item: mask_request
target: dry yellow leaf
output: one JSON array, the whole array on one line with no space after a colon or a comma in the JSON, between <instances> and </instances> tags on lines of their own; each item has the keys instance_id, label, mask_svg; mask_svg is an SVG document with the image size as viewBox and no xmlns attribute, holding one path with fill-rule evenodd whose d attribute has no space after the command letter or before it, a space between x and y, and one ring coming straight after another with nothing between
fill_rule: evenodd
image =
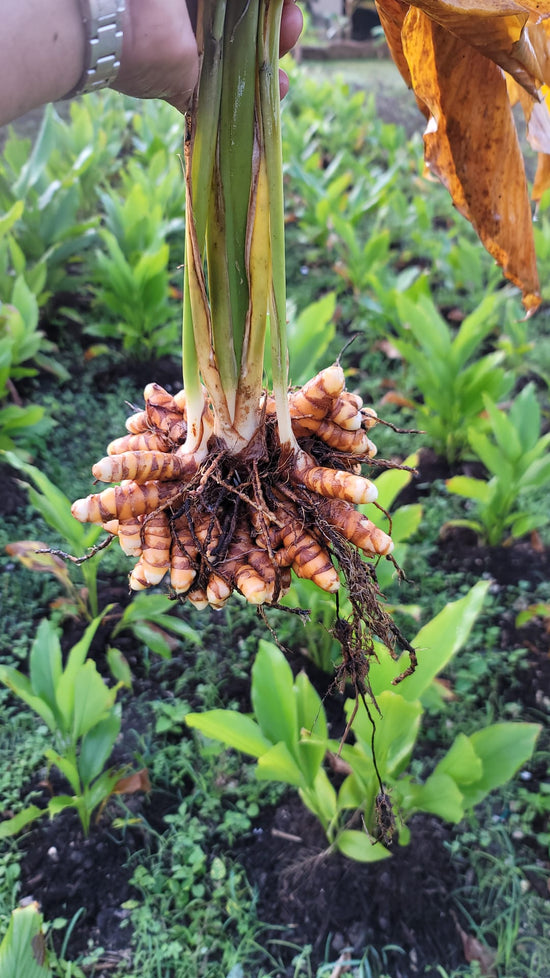
<instances>
[{"instance_id":1,"label":"dry yellow leaf","mask_svg":"<svg viewBox=\"0 0 550 978\"><path fill-rule=\"evenodd\" d=\"M521 289L528 316L541 304L533 238L531 207L523 162L504 73L499 65L512 71L517 84L534 91L540 80L542 57L536 56L525 27L534 7L529 1L520 4L503 0L486 0L482 3L436 0L419 0L413 7L394 0L377 0L384 29L388 31L390 49L404 78L410 83L429 123L424 133L425 159L430 172L439 178L448 189L457 208L471 222L488 251L502 267L506 276ZM546 25L530 22L527 27L541 40L541 51L549 45ZM544 15L550 14L550 0L543 0L537 10ZM531 119L543 119L542 113L531 112Z\"/></svg>"}]
</instances>

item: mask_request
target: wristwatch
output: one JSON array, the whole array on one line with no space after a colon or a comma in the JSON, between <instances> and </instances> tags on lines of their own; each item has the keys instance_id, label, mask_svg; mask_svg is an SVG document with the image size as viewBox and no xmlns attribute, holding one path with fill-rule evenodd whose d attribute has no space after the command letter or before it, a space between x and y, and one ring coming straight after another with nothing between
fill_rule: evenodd
<instances>
[{"instance_id":1,"label":"wristwatch","mask_svg":"<svg viewBox=\"0 0 550 978\"><path fill-rule=\"evenodd\" d=\"M126 5L125 0L78 0L81 11L83 24L86 34L86 42L84 70L77 84L65 97L66 99L109 86L115 79L119 69L123 35L122 21Z\"/></svg>"}]
</instances>

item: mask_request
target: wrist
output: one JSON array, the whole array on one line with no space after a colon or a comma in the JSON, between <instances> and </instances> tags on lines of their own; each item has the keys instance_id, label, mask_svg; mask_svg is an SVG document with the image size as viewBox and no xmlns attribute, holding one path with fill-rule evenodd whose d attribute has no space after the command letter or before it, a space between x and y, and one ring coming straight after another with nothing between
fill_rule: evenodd
<instances>
[{"instance_id":1,"label":"wrist","mask_svg":"<svg viewBox=\"0 0 550 978\"><path fill-rule=\"evenodd\" d=\"M92 91L107 87L116 80L120 66L124 29L127 25L126 14L127 0L75 0L80 11L84 40L83 70L76 85L63 97L67 99Z\"/></svg>"}]
</instances>

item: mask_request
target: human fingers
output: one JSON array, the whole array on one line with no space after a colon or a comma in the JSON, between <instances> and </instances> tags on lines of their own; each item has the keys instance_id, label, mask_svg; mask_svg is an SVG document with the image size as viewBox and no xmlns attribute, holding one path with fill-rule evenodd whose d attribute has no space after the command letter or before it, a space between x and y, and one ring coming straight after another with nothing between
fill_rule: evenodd
<instances>
[{"instance_id":1,"label":"human fingers","mask_svg":"<svg viewBox=\"0 0 550 978\"><path fill-rule=\"evenodd\" d=\"M126 94L141 98L161 97L169 101L183 112L188 108L198 73L198 55L196 41L185 0L129 0L126 9L120 71L113 87Z\"/></svg>"},{"instance_id":2,"label":"human fingers","mask_svg":"<svg viewBox=\"0 0 550 978\"><path fill-rule=\"evenodd\" d=\"M284 0L281 22L280 41L280 56L282 56L292 49L296 44L303 28L303 17L301 9L297 5L295 0Z\"/></svg>"}]
</instances>

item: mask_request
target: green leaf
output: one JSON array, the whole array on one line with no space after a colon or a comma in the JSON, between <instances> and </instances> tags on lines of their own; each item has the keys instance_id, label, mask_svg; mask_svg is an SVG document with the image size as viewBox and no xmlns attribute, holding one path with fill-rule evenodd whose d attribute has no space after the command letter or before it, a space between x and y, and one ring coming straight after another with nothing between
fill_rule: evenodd
<instances>
[{"instance_id":1,"label":"green leaf","mask_svg":"<svg viewBox=\"0 0 550 978\"><path fill-rule=\"evenodd\" d=\"M34 805L31 805L21 811L13 817L0 822L0 839L11 837L17 834L29 824L46 813L44 809L41 809ZM2 973L0 969L0 977Z\"/></svg>"},{"instance_id":2,"label":"green leaf","mask_svg":"<svg viewBox=\"0 0 550 978\"><path fill-rule=\"evenodd\" d=\"M528 383L513 401L509 414L510 419L516 429L524 454L536 445L540 433L541 419L540 410L533 383Z\"/></svg>"},{"instance_id":3,"label":"green leaf","mask_svg":"<svg viewBox=\"0 0 550 978\"><path fill-rule=\"evenodd\" d=\"M297 714L292 672L283 654L275 645L264 640L260 640L258 653L252 669L252 681L251 696L254 713L264 735L273 745L283 740L291 751L295 750L298 740L298 731Z\"/></svg>"},{"instance_id":4,"label":"green leaf","mask_svg":"<svg viewBox=\"0 0 550 978\"><path fill-rule=\"evenodd\" d=\"M549 522L550 517L542 514L534 514L520 513L510 518L510 530L512 537L519 538L543 527Z\"/></svg>"},{"instance_id":5,"label":"green leaf","mask_svg":"<svg viewBox=\"0 0 550 978\"><path fill-rule=\"evenodd\" d=\"M403 294L397 294L395 298L397 308L401 322L407 325L420 346L432 360L437 360L438 364L448 361L451 348L451 337L449 328L438 312L431 297L421 296L414 302L407 296Z\"/></svg>"},{"instance_id":6,"label":"green leaf","mask_svg":"<svg viewBox=\"0 0 550 978\"><path fill-rule=\"evenodd\" d=\"M352 746L345 744L341 749L341 755L343 760L348 763L352 771L353 775L363 787L364 801L368 803L368 799L373 801L379 789L371 754L367 753L363 746L363 742L357 742ZM333 742L330 747L335 752L339 750L339 743Z\"/></svg>"},{"instance_id":7,"label":"green leaf","mask_svg":"<svg viewBox=\"0 0 550 978\"><path fill-rule=\"evenodd\" d=\"M59 715L57 700L57 687L62 671L62 659L61 648L57 632L51 622L47 619L43 619L39 624L30 654L30 680L34 694L44 701L55 716Z\"/></svg>"},{"instance_id":8,"label":"green leaf","mask_svg":"<svg viewBox=\"0 0 550 978\"><path fill-rule=\"evenodd\" d=\"M85 789L89 788L93 780L101 773L111 754L116 740L120 731L121 722L120 715L113 714L107 717L90 730L82 739L78 761L78 770L83 785Z\"/></svg>"},{"instance_id":9,"label":"green leaf","mask_svg":"<svg viewBox=\"0 0 550 978\"><path fill-rule=\"evenodd\" d=\"M4 683L11 691L21 699L42 718L47 725L51 732L56 732L58 728L58 724L55 716L53 712L44 700L34 694L28 678L20 673L15 668L6 666L0 665L0 681Z\"/></svg>"},{"instance_id":10,"label":"green leaf","mask_svg":"<svg viewBox=\"0 0 550 978\"><path fill-rule=\"evenodd\" d=\"M410 785L410 792L402 804L406 811L412 808L433 814L453 823L457 824L464 817L465 803L463 794L452 777L447 774L434 772L423 785Z\"/></svg>"},{"instance_id":11,"label":"green leaf","mask_svg":"<svg viewBox=\"0 0 550 978\"><path fill-rule=\"evenodd\" d=\"M502 785L512 778L523 764L527 762L532 755L536 741L542 729L539 724L504 722L488 726L470 736L471 743L483 766L483 772L481 778L469 787L464 786L465 803L470 807L477 804L493 789Z\"/></svg>"},{"instance_id":12,"label":"green leaf","mask_svg":"<svg viewBox=\"0 0 550 978\"><path fill-rule=\"evenodd\" d=\"M466 498L476 500L484 503L488 502L491 496L491 489L488 482L473 477L461 476L455 476L446 480L445 484L448 491Z\"/></svg>"},{"instance_id":13,"label":"green leaf","mask_svg":"<svg viewBox=\"0 0 550 978\"><path fill-rule=\"evenodd\" d=\"M109 646L107 649L107 661L112 675L119 685L121 685L128 689L132 690L132 675L130 667L126 658L120 650Z\"/></svg>"},{"instance_id":14,"label":"green leaf","mask_svg":"<svg viewBox=\"0 0 550 978\"><path fill-rule=\"evenodd\" d=\"M490 473L498 477L505 477L511 473L510 465L506 458L503 456L502 452L487 436L473 428L468 428L468 439L471 447L476 454L481 460Z\"/></svg>"},{"instance_id":15,"label":"green leaf","mask_svg":"<svg viewBox=\"0 0 550 978\"><path fill-rule=\"evenodd\" d=\"M44 754L49 763L55 765L60 771L69 783L76 796L81 792L81 786L78 771L75 762L69 758L63 756L58 752L52 749L46 749Z\"/></svg>"},{"instance_id":16,"label":"green leaf","mask_svg":"<svg viewBox=\"0 0 550 978\"><path fill-rule=\"evenodd\" d=\"M48 524L59 533L73 548L78 549L81 544L86 529L71 516L71 504L69 500L38 468L23 461L15 453L7 452L4 457L8 464L30 477L38 489L38 493L29 487L29 497L33 505L41 513ZM96 537L101 533L101 527L93 528L98 531Z\"/></svg>"},{"instance_id":17,"label":"green leaf","mask_svg":"<svg viewBox=\"0 0 550 978\"><path fill-rule=\"evenodd\" d=\"M326 741L320 742L314 738L310 740L306 739L301 740L297 746L295 751L299 767L303 773L303 782L311 787L313 784L318 773L326 753L327 747Z\"/></svg>"},{"instance_id":18,"label":"green leaf","mask_svg":"<svg viewBox=\"0 0 550 978\"><path fill-rule=\"evenodd\" d=\"M326 832L329 825L333 823L338 811L337 804L337 797L335 789L329 779L325 770L320 768L315 779L313 787L300 787L299 795L304 803L316 816L320 820Z\"/></svg>"},{"instance_id":19,"label":"green leaf","mask_svg":"<svg viewBox=\"0 0 550 978\"><path fill-rule=\"evenodd\" d=\"M52 819L61 812L68 808L74 808L79 809L79 798L74 796L66 795L57 795L50 799L47 810L50 817Z\"/></svg>"},{"instance_id":20,"label":"green leaf","mask_svg":"<svg viewBox=\"0 0 550 978\"><path fill-rule=\"evenodd\" d=\"M257 780L269 780L278 781L300 787L304 785L305 781L304 775L285 743L281 741L273 746L259 757L256 772Z\"/></svg>"},{"instance_id":21,"label":"green leaf","mask_svg":"<svg viewBox=\"0 0 550 978\"><path fill-rule=\"evenodd\" d=\"M296 702L296 711L298 731L304 730L316 740L320 742L326 742L328 735L326 715L321 699L303 670L297 676L294 683L294 694Z\"/></svg>"},{"instance_id":22,"label":"green leaf","mask_svg":"<svg viewBox=\"0 0 550 978\"><path fill-rule=\"evenodd\" d=\"M537 459L531 463L527 469L523 473L519 481L519 488L523 489L538 488L543 486L550 482L550 456L547 455L546 457Z\"/></svg>"},{"instance_id":23,"label":"green leaf","mask_svg":"<svg viewBox=\"0 0 550 978\"><path fill-rule=\"evenodd\" d=\"M303 771L307 784L312 785L326 752L328 744L328 733L326 715L319 696L303 670L297 676L294 685L294 693L296 701L297 724L300 735L300 741L296 748L298 764Z\"/></svg>"},{"instance_id":24,"label":"green leaf","mask_svg":"<svg viewBox=\"0 0 550 978\"><path fill-rule=\"evenodd\" d=\"M45 109L41 125L30 155L21 170L13 189L18 196L25 197L31 187L35 185L45 170L55 143L55 131L53 121L53 109L50 104Z\"/></svg>"},{"instance_id":25,"label":"green leaf","mask_svg":"<svg viewBox=\"0 0 550 978\"><path fill-rule=\"evenodd\" d=\"M404 541L409 540L418 529L422 520L423 512L423 507L419 504L403 505L392 514L391 535L392 539L396 545ZM381 528L389 532L388 523L381 522Z\"/></svg>"},{"instance_id":26,"label":"green leaf","mask_svg":"<svg viewBox=\"0 0 550 978\"><path fill-rule=\"evenodd\" d=\"M357 775L353 772L346 777L339 788L338 795L338 809L356 809L370 807L374 802L375 795L378 791L368 792L367 793L364 780L357 777ZM373 774L372 783L374 788L375 780L374 769ZM376 789L378 789L378 784L376 781Z\"/></svg>"},{"instance_id":27,"label":"green leaf","mask_svg":"<svg viewBox=\"0 0 550 978\"><path fill-rule=\"evenodd\" d=\"M491 581L480 581L462 598L446 605L444 609L421 629L411 643L417 651L418 664L414 673L397 686L395 690L407 700L421 699L423 694L435 677L466 642L474 623L480 612ZM380 649L377 662L371 661L369 678L374 694L377 695L390 686L392 678L403 670L408 661L408 653L403 653L397 664L390 658L385 649Z\"/></svg>"},{"instance_id":28,"label":"green leaf","mask_svg":"<svg viewBox=\"0 0 550 978\"><path fill-rule=\"evenodd\" d=\"M400 492L410 483L413 473L404 469L388 469L380 474L374 481L378 491L377 501L383 509L389 510ZM375 510L369 505L357 507L375 523L384 526L383 522L386 518L383 514ZM414 469L418 463L418 454L413 454L406 458L403 464Z\"/></svg>"},{"instance_id":29,"label":"green leaf","mask_svg":"<svg viewBox=\"0 0 550 978\"><path fill-rule=\"evenodd\" d=\"M134 628L134 625L156 628L164 631L171 632L184 639L189 640L195 644L199 644L201 640L198 632L186 623L182 621L174 615L158 611L149 613L147 608L140 607L140 613L132 619L128 619L122 627ZM168 610L173 611L174 606L172 601ZM164 595L153 595L153 597L164 597ZM117 628L118 632L123 628ZM140 592L143 594L147 592Z\"/></svg>"},{"instance_id":30,"label":"green leaf","mask_svg":"<svg viewBox=\"0 0 550 978\"><path fill-rule=\"evenodd\" d=\"M7 932L0 946L0 978L51 978L52 973L47 961L47 955L44 935L42 929L43 917L40 912L38 903L33 902L26 906L18 908L12 912Z\"/></svg>"},{"instance_id":31,"label":"green leaf","mask_svg":"<svg viewBox=\"0 0 550 978\"><path fill-rule=\"evenodd\" d=\"M0 238L6 235L14 224L22 215L24 208L24 204L22 200L17 200L10 209L9 211L0 217Z\"/></svg>"},{"instance_id":32,"label":"green leaf","mask_svg":"<svg viewBox=\"0 0 550 978\"><path fill-rule=\"evenodd\" d=\"M34 426L44 417L44 409L39 406L20 407L19 405L11 405L0 410L0 431L8 431L16 433L21 429ZM11 443L5 439L0 445L0 449L4 446L10 447ZM6 451L5 454L13 454Z\"/></svg>"},{"instance_id":33,"label":"green leaf","mask_svg":"<svg viewBox=\"0 0 550 978\"><path fill-rule=\"evenodd\" d=\"M23 276L19 275L14 284L11 301L19 311L23 320L26 334L19 351L19 362L22 362L35 354L39 348L42 338L42 334L36 332L39 316L38 304L35 296L29 288Z\"/></svg>"},{"instance_id":34,"label":"green leaf","mask_svg":"<svg viewBox=\"0 0 550 978\"><path fill-rule=\"evenodd\" d=\"M492 434L501 452L505 458L514 461L520 458L523 451L523 447L520 441L518 433L510 419L506 416L505 412L499 409L489 396L485 394L483 399L485 407L489 417Z\"/></svg>"},{"instance_id":35,"label":"green leaf","mask_svg":"<svg viewBox=\"0 0 550 978\"><path fill-rule=\"evenodd\" d=\"M119 770L106 770L96 779L90 787L85 789L82 800L81 811L83 804L84 809L88 816L93 812L96 807L106 801L111 795L127 769Z\"/></svg>"},{"instance_id":36,"label":"green leaf","mask_svg":"<svg viewBox=\"0 0 550 978\"><path fill-rule=\"evenodd\" d=\"M195 645L201 645L203 640L199 631L172 614L164 614L155 619L155 623L164 629L176 635L180 638ZM172 606L173 611L173 602L171 602Z\"/></svg>"},{"instance_id":37,"label":"green leaf","mask_svg":"<svg viewBox=\"0 0 550 978\"><path fill-rule=\"evenodd\" d=\"M154 626L145 621L137 622L132 625L132 631L136 638L145 644L151 651L165 659L170 659L172 654L171 648L169 643L162 633Z\"/></svg>"},{"instance_id":38,"label":"green leaf","mask_svg":"<svg viewBox=\"0 0 550 978\"><path fill-rule=\"evenodd\" d=\"M485 528L482 522L471 519L451 519L445 525L445 527L464 527L470 529L480 537L484 537L485 533Z\"/></svg>"},{"instance_id":39,"label":"green leaf","mask_svg":"<svg viewBox=\"0 0 550 978\"><path fill-rule=\"evenodd\" d=\"M113 706L116 696L116 690L109 689L98 672L93 661L87 661L81 668L75 677L74 698L74 716L72 736L74 744L97 724L104 719Z\"/></svg>"},{"instance_id":40,"label":"green leaf","mask_svg":"<svg viewBox=\"0 0 550 978\"><path fill-rule=\"evenodd\" d=\"M336 293L328 292L322 298L303 309L297 317L289 321L287 329L290 357L290 376L294 385L301 385L314 373L317 366L326 352L334 336L335 330L334 316L336 305Z\"/></svg>"},{"instance_id":41,"label":"green leaf","mask_svg":"<svg viewBox=\"0 0 550 978\"><path fill-rule=\"evenodd\" d=\"M460 788L478 781L483 772L483 764L475 751L470 738L459 732L451 747L439 762L434 770L433 774L446 774L453 778Z\"/></svg>"},{"instance_id":42,"label":"green leaf","mask_svg":"<svg viewBox=\"0 0 550 978\"><path fill-rule=\"evenodd\" d=\"M85 661L95 634L104 617L113 606L109 605L89 624L81 638L71 649L68 656L65 668L57 684L57 689L56 693L59 710L63 717L66 731L70 731L73 725L74 713L74 694L76 678Z\"/></svg>"},{"instance_id":43,"label":"green leaf","mask_svg":"<svg viewBox=\"0 0 550 978\"><path fill-rule=\"evenodd\" d=\"M365 832L347 829L338 834L336 841L336 846L339 851L348 858L352 859L359 862L376 862L391 856L389 850L380 842L373 842Z\"/></svg>"},{"instance_id":44,"label":"green leaf","mask_svg":"<svg viewBox=\"0 0 550 978\"><path fill-rule=\"evenodd\" d=\"M473 312L464 319L453 342L453 354L458 364L465 364L481 345L484 339L494 328L496 324L496 312L501 303L502 299L496 292L485 297Z\"/></svg>"},{"instance_id":45,"label":"green leaf","mask_svg":"<svg viewBox=\"0 0 550 978\"><path fill-rule=\"evenodd\" d=\"M185 718L185 722L189 727L199 730L204 736L214 740L218 740L227 746L258 758L271 748L271 743L263 734L259 726L253 719L235 711L217 709L201 713L189 713Z\"/></svg>"},{"instance_id":46,"label":"green leaf","mask_svg":"<svg viewBox=\"0 0 550 978\"><path fill-rule=\"evenodd\" d=\"M374 736L374 747L377 763L382 779L396 776L407 764L411 755L419 732L422 712L422 707L419 701L409 702L396 692L385 690L377 696L377 703L382 715L372 712L375 727ZM365 711L360 709L354 721L353 731L358 740L363 751L368 758L372 760L372 726ZM348 700L346 704L346 713L348 720L354 707L354 701Z\"/></svg>"}]
</instances>

